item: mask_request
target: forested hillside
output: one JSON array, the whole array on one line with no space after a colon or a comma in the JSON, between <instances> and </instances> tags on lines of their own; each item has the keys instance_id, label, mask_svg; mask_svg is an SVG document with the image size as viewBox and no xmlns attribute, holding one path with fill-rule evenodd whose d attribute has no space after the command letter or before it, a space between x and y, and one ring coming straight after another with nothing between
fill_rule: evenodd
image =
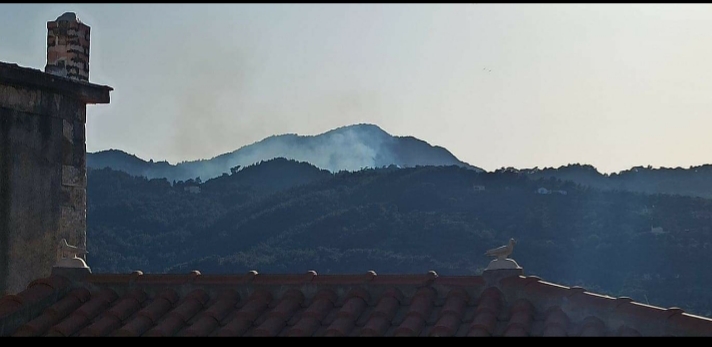
<instances>
[{"instance_id":1,"label":"forested hillside","mask_svg":"<svg viewBox=\"0 0 712 347\"><path fill-rule=\"evenodd\" d=\"M678 306L694 313L712 316L712 275L704 265L712 260L712 200L692 197L599 190L556 179L533 180L528 174L509 169L484 174L460 167L382 168L332 174L305 163L277 159L242 168L207 182L169 182L163 178L150 180L107 169L88 171L88 262L94 272L125 272L139 269L145 272L182 272L197 269L204 273L241 273L253 269L263 272L302 272L313 269L321 273L363 272L371 269L381 273L421 273L430 269L442 274L478 274L490 260L482 254L486 249L504 244L511 236L519 241L512 256L524 268L525 274L539 276L551 282L581 286L602 294L631 296L634 300L660 306ZM538 188L567 193L536 194ZM200 192L190 192L187 186L200 186Z\"/></svg>"}]
</instances>

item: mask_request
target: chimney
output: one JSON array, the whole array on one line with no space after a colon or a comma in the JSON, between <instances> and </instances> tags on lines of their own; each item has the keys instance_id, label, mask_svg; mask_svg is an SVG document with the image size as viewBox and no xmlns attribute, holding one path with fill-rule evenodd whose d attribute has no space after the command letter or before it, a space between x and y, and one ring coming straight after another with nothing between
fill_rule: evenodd
<instances>
[{"instance_id":1,"label":"chimney","mask_svg":"<svg viewBox=\"0 0 712 347\"><path fill-rule=\"evenodd\" d=\"M74 12L66 12L60 16L54 21L48 21L47 24L48 33L47 38L47 62L44 72L83 81L89 81L89 56L90 34L90 27L82 23Z\"/></svg>"},{"instance_id":2,"label":"chimney","mask_svg":"<svg viewBox=\"0 0 712 347\"><path fill-rule=\"evenodd\" d=\"M109 104L111 87L88 83L89 27L79 22L74 13L65 13L55 21L47 23L48 31L47 65L43 71L0 61L0 294L21 292L34 279L45 277L54 272L87 274L86 258L86 104Z\"/></svg>"}]
</instances>

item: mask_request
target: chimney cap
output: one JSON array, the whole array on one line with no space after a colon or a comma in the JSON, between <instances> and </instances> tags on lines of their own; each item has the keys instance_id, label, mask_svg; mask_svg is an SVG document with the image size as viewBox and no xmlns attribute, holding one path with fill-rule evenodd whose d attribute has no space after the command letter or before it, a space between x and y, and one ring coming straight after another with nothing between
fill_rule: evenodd
<instances>
[{"instance_id":1,"label":"chimney cap","mask_svg":"<svg viewBox=\"0 0 712 347\"><path fill-rule=\"evenodd\" d=\"M79 20L74 12L66 12L60 16L55 20L58 21L71 21L80 22L80 20Z\"/></svg>"}]
</instances>

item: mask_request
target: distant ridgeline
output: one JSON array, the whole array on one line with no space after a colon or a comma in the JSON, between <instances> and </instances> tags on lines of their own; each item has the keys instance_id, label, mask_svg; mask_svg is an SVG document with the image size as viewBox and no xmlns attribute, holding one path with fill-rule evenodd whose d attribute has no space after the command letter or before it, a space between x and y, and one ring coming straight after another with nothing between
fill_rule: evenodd
<instances>
[{"instance_id":1,"label":"distant ridgeline","mask_svg":"<svg viewBox=\"0 0 712 347\"><path fill-rule=\"evenodd\" d=\"M707 198L712 198L712 165L693 166L687 169L681 168L664 168L654 169L650 167L636 167L617 173L609 174L602 174L590 165L573 164L557 168L531 169L514 170L534 179L545 178L552 178L570 181L583 185L605 190L614 190L629 191L653 194L674 194Z\"/></svg>"},{"instance_id":2,"label":"distant ridgeline","mask_svg":"<svg viewBox=\"0 0 712 347\"><path fill-rule=\"evenodd\" d=\"M410 167L430 165L454 165L469 168L476 171L482 170L459 160L447 150L438 146L432 146L426 142L412 137L404 137L392 136L375 125L359 124L339 128L314 136L303 136L291 134L272 136L232 152L223 154L207 160L189 161L172 165L165 161L157 162L143 160L137 157L118 150L111 150L87 154L87 166L93 168L110 168L123 171L135 176L144 176L148 178L166 178L170 181L193 179L197 177L206 180L231 172L231 168L238 166L247 166L262 161L281 157L310 163L320 168L335 172L344 170L349 171L394 165L401 167Z\"/></svg>"},{"instance_id":3,"label":"distant ridgeline","mask_svg":"<svg viewBox=\"0 0 712 347\"><path fill-rule=\"evenodd\" d=\"M270 137L232 152L223 154L211 159L183 162L173 165L165 161L147 161L119 150L110 150L87 154L87 167L96 169L107 168L126 172L134 176L143 176L149 178L166 178L169 182L182 181L199 178L204 181L226 174L237 168L280 157L308 163L332 172L355 171L365 168L433 166L445 166L454 165L480 172L484 170L459 160L445 148L434 146L416 138L392 136L375 125L360 124L339 128L314 136L304 136L289 134ZM618 173L602 174L590 165L573 164L557 168L533 169L501 169L497 171L513 171L523 174L532 179L551 178L570 181L583 185L605 190L620 190L656 194L674 194L712 198L712 165L670 169L666 168L636 167Z\"/></svg>"},{"instance_id":4,"label":"distant ridgeline","mask_svg":"<svg viewBox=\"0 0 712 347\"><path fill-rule=\"evenodd\" d=\"M198 268L204 273L243 273L254 268L263 273L300 273L316 268L321 273L348 273L379 269L379 273L420 273L425 268L444 274L476 274L485 263L482 253L512 237L518 240L517 261L531 273L564 285L579 285L596 292L628 297L660 306L678 306L693 313L712 315L712 273L703 269L712 259L712 200L693 197L599 190L556 179L529 179L538 173L505 170L487 173L456 166L372 169L334 173L292 160L275 159L238 169L202 183L190 180L172 185L165 179L149 179L107 169L91 169L88 174L87 225L91 238L87 246L92 269L97 272L127 272L137 268L147 272L182 272ZM650 175L668 171L646 169ZM542 190L567 194L541 194Z\"/></svg>"}]
</instances>

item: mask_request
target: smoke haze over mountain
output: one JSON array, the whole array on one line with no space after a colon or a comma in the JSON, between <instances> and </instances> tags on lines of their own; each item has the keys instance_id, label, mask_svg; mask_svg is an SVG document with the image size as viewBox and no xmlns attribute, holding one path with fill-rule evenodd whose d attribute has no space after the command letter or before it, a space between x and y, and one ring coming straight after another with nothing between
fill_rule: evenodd
<instances>
[{"instance_id":1,"label":"smoke haze over mountain","mask_svg":"<svg viewBox=\"0 0 712 347\"><path fill-rule=\"evenodd\" d=\"M455 165L479 171L482 170L461 161L444 148L431 145L424 141L411 137L394 137L377 126L370 124L359 124L338 128L316 136L302 136L295 134L288 134L273 136L231 152L223 154L208 160L189 161L172 165L166 162L147 162L139 158L117 151L106 151L88 154L87 165L93 168L109 167L127 172L133 175L151 178L164 177L170 180L183 180L198 177L205 180L230 172L231 168L239 165L244 167L261 161L281 157L310 163L320 168L334 172L343 171L353 171L361 169L394 165L401 167Z\"/></svg>"}]
</instances>

